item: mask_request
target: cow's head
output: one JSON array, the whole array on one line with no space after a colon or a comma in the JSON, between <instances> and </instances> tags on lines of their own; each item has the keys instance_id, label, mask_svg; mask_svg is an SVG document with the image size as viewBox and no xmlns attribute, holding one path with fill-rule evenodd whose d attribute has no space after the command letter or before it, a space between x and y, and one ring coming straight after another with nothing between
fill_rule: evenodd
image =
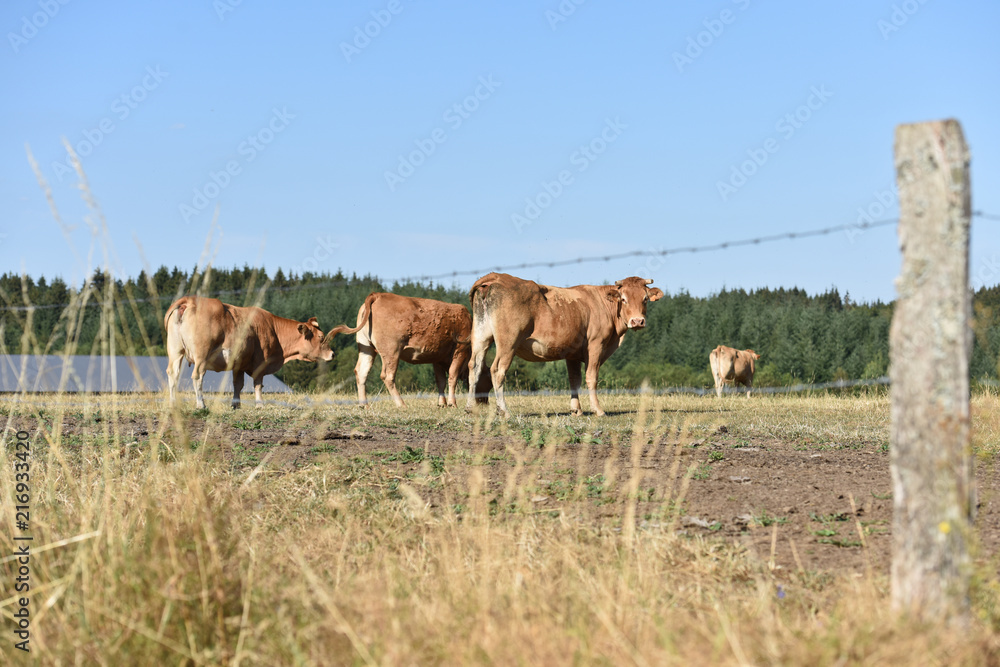
<instances>
[{"instance_id":1,"label":"cow's head","mask_svg":"<svg viewBox=\"0 0 1000 667\"><path fill-rule=\"evenodd\" d=\"M635 277L631 277L614 282L621 300L620 314L628 329L640 329L645 327L646 303L662 298L663 292L658 288L649 288L648 286L654 280Z\"/></svg>"},{"instance_id":2,"label":"cow's head","mask_svg":"<svg viewBox=\"0 0 1000 667\"><path fill-rule=\"evenodd\" d=\"M297 329L302 338L297 342L296 355L297 359L314 362L319 361L332 361L334 357L334 350L324 341L324 333L319 327L317 318L313 317L303 323L299 323Z\"/></svg>"}]
</instances>

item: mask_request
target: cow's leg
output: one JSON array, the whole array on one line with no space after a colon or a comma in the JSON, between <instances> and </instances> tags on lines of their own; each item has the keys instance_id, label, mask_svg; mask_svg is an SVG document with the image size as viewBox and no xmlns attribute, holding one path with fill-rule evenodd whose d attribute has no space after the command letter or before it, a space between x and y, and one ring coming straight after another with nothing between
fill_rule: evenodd
<instances>
[{"instance_id":1,"label":"cow's leg","mask_svg":"<svg viewBox=\"0 0 1000 667\"><path fill-rule=\"evenodd\" d=\"M448 407L457 407L457 386L459 378L463 370L464 363L462 355L455 355L448 367L447 374L448 392L447 403Z\"/></svg>"},{"instance_id":2,"label":"cow's leg","mask_svg":"<svg viewBox=\"0 0 1000 667\"><path fill-rule=\"evenodd\" d=\"M196 398L196 409L205 409L205 403L203 393L203 382L206 371L206 364L205 360L196 360L192 373L192 380L194 385Z\"/></svg>"},{"instance_id":3,"label":"cow's leg","mask_svg":"<svg viewBox=\"0 0 1000 667\"><path fill-rule=\"evenodd\" d=\"M186 351L184 347L179 325L176 325L171 322L167 326L167 340L166 340L168 360L167 371L169 395L169 403L173 406L176 402L179 377L186 355Z\"/></svg>"},{"instance_id":4,"label":"cow's leg","mask_svg":"<svg viewBox=\"0 0 1000 667\"><path fill-rule=\"evenodd\" d=\"M570 407L571 412L575 415L583 415L579 397L579 391L581 384L582 377L581 368L581 361L566 359L566 363L571 394Z\"/></svg>"},{"instance_id":5,"label":"cow's leg","mask_svg":"<svg viewBox=\"0 0 1000 667\"><path fill-rule=\"evenodd\" d=\"M398 408L406 408L405 404L395 384L395 377L399 361L398 352L394 350L388 351L384 350L380 355L382 362L381 378Z\"/></svg>"},{"instance_id":6,"label":"cow's leg","mask_svg":"<svg viewBox=\"0 0 1000 667\"><path fill-rule=\"evenodd\" d=\"M359 405L363 406L367 405L366 388L366 381L374 362L376 351L374 347L370 345L363 345L359 344L358 347L359 354L355 369L355 373L357 388Z\"/></svg>"},{"instance_id":7,"label":"cow's leg","mask_svg":"<svg viewBox=\"0 0 1000 667\"><path fill-rule=\"evenodd\" d=\"M710 365L718 399L722 397L722 380L720 372L720 361L715 350L710 353Z\"/></svg>"},{"instance_id":8,"label":"cow's leg","mask_svg":"<svg viewBox=\"0 0 1000 667\"><path fill-rule=\"evenodd\" d=\"M436 384L438 391L438 408L447 406L445 393L448 381L448 367L443 363L433 363Z\"/></svg>"},{"instance_id":9,"label":"cow's leg","mask_svg":"<svg viewBox=\"0 0 1000 667\"><path fill-rule=\"evenodd\" d=\"M485 355L493 341L493 336L489 331L484 328L482 330L473 332L472 339L472 350L469 362L469 394L466 407L466 411L471 411L477 403L476 394L480 376L483 371L483 366Z\"/></svg>"},{"instance_id":10,"label":"cow's leg","mask_svg":"<svg viewBox=\"0 0 1000 667\"><path fill-rule=\"evenodd\" d=\"M232 373L233 392L232 407L235 410L240 408L241 404L241 393L244 386L245 379L245 375L243 371L234 369Z\"/></svg>"},{"instance_id":11,"label":"cow's leg","mask_svg":"<svg viewBox=\"0 0 1000 667\"><path fill-rule=\"evenodd\" d=\"M497 349L495 358L491 367L491 376L497 400L497 409L500 414L505 417L509 416L505 400L503 387L506 373L512 362L514 355L514 346L503 345L500 341L497 341Z\"/></svg>"},{"instance_id":12,"label":"cow's leg","mask_svg":"<svg viewBox=\"0 0 1000 667\"><path fill-rule=\"evenodd\" d=\"M168 357L167 373L169 393L169 404L173 406L176 402L177 389L179 381L179 377L184 361L184 355L178 352L176 355L172 354Z\"/></svg>"},{"instance_id":13,"label":"cow's leg","mask_svg":"<svg viewBox=\"0 0 1000 667\"><path fill-rule=\"evenodd\" d=\"M259 408L264 405L262 393L264 375L262 372L259 376L253 376L255 400L255 406Z\"/></svg>"},{"instance_id":14,"label":"cow's leg","mask_svg":"<svg viewBox=\"0 0 1000 667\"><path fill-rule=\"evenodd\" d=\"M434 362L434 384L438 390L438 408L447 407L448 404L445 398L445 392L448 388L448 365L443 362Z\"/></svg>"},{"instance_id":15,"label":"cow's leg","mask_svg":"<svg viewBox=\"0 0 1000 667\"><path fill-rule=\"evenodd\" d=\"M601 363L600 360L600 350L595 353L591 353L587 362L586 375L586 381L589 393L591 406L597 416L604 416L605 414L599 403L597 395L598 374Z\"/></svg>"}]
</instances>

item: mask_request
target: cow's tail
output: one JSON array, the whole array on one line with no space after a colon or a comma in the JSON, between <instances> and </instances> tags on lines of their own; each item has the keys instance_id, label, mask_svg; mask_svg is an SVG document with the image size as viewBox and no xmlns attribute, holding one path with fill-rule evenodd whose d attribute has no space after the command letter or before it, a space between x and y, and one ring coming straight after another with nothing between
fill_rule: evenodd
<instances>
[{"instance_id":1,"label":"cow's tail","mask_svg":"<svg viewBox=\"0 0 1000 667\"><path fill-rule=\"evenodd\" d=\"M494 273L490 273L478 279L470 289L469 296L474 318L478 307L481 314L484 310L484 300L490 288L496 281L498 274ZM477 295L479 298L477 303Z\"/></svg>"},{"instance_id":2,"label":"cow's tail","mask_svg":"<svg viewBox=\"0 0 1000 667\"><path fill-rule=\"evenodd\" d=\"M347 325L339 325L335 327L328 333L324 339L324 344L330 344L336 334L355 334L368 324L371 314L371 308L373 303L377 297L379 293L370 293L364 302L357 326L352 328Z\"/></svg>"},{"instance_id":3,"label":"cow's tail","mask_svg":"<svg viewBox=\"0 0 1000 667\"><path fill-rule=\"evenodd\" d=\"M169 323L174 313L177 313L178 322L182 321L183 316L185 311L193 305L189 297L182 297L171 305L164 317L164 329L169 332Z\"/></svg>"}]
</instances>

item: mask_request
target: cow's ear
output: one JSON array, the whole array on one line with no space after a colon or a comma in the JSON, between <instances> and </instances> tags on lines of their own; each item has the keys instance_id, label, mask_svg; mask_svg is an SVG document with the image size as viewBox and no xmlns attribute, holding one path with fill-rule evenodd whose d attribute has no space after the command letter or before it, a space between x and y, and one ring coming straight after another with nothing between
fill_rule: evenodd
<instances>
[{"instance_id":1,"label":"cow's ear","mask_svg":"<svg viewBox=\"0 0 1000 667\"><path fill-rule=\"evenodd\" d=\"M312 336L312 328L304 323L298 323L298 331L305 336L308 341Z\"/></svg>"},{"instance_id":2,"label":"cow's ear","mask_svg":"<svg viewBox=\"0 0 1000 667\"><path fill-rule=\"evenodd\" d=\"M656 301L664 296L663 292L658 288L648 288L647 291L647 297L649 301Z\"/></svg>"},{"instance_id":3,"label":"cow's ear","mask_svg":"<svg viewBox=\"0 0 1000 667\"><path fill-rule=\"evenodd\" d=\"M619 289L611 289L606 292L606 297L609 302L618 302L621 298L621 293Z\"/></svg>"}]
</instances>

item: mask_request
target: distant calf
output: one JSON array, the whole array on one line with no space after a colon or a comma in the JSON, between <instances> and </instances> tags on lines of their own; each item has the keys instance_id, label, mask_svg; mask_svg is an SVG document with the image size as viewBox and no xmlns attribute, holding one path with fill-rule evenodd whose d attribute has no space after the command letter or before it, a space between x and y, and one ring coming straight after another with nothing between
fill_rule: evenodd
<instances>
[{"instance_id":1,"label":"distant calf","mask_svg":"<svg viewBox=\"0 0 1000 667\"><path fill-rule=\"evenodd\" d=\"M340 325L331 330L327 338L328 343L337 333L356 334L359 355L355 370L359 404L367 405L366 381L377 353L382 359L381 378L397 406L406 407L394 382L399 360L414 364L433 364L439 396L439 406L456 407L456 387L458 379L468 377L468 363L470 355L471 316L464 306L423 298L409 297L388 293L370 293L358 311L357 326ZM481 382L477 392L480 402L486 402L491 385L488 377ZM446 384L448 392L446 400L445 391Z\"/></svg>"},{"instance_id":2,"label":"distant calf","mask_svg":"<svg viewBox=\"0 0 1000 667\"><path fill-rule=\"evenodd\" d=\"M722 396L724 383L733 383L734 388L738 383L748 388L747 394L749 398L755 369L755 361L761 357L751 349L740 350L720 345L710 353L710 363L718 398Z\"/></svg>"},{"instance_id":3,"label":"distant calf","mask_svg":"<svg viewBox=\"0 0 1000 667\"><path fill-rule=\"evenodd\" d=\"M184 359L193 365L192 378L195 387L197 408L204 408L203 383L205 371L233 371L233 408L239 408L245 373L252 376L257 407L263 404L262 393L263 377L279 370L285 362L293 360L328 361L333 360L333 350L323 343L324 337L315 316L304 323L276 316L260 308L232 306L213 298L185 296L170 305L164 320L167 337L168 366L167 371L171 404L175 401L178 379Z\"/></svg>"}]
</instances>

